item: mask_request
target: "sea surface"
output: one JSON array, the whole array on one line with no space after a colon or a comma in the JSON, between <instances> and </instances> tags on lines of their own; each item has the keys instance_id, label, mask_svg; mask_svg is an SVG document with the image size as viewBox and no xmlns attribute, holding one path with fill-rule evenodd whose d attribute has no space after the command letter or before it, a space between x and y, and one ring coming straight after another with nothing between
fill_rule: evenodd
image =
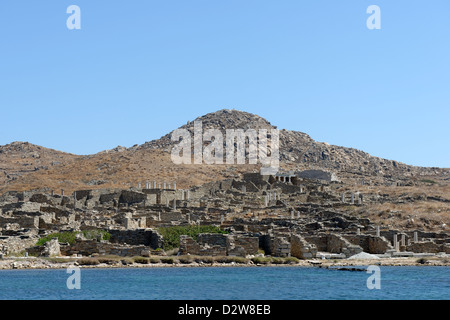
<instances>
[{"instance_id":1,"label":"sea surface","mask_svg":"<svg viewBox=\"0 0 450 320\"><path fill-rule=\"evenodd\" d=\"M326 299L339 300L380 299L386 300L429 299L450 300L450 267L380 267L380 289L369 289L367 285L368 278L374 275L363 271L356 272L304 267L227 267L195 268L185 267L106 269L80 269L80 289L68 289L67 280L72 274L63 269L51 270L0 270L0 299L17 300L21 299L34 300L40 299L99 300L198 300L321 300Z\"/></svg>"}]
</instances>

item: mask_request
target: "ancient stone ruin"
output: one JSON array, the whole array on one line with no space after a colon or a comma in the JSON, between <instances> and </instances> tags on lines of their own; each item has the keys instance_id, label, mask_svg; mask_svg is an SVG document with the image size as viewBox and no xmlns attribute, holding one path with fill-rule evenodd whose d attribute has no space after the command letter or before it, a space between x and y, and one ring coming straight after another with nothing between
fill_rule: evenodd
<instances>
[{"instance_id":1,"label":"ancient stone ruin","mask_svg":"<svg viewBox=\"0 0 450 320\"><path fill-rule=\"evenodd\" d=\"M394 230L373 223L368 219L345 213L340 209L344 206L362 207L375 203L378 199L370 194L356 193L344 193L340 191L341 184L335 175L316 171L280 173L274 176L262 176L258 173L246 173L239 179L226 179L187 189L178 189L175 181L143 181L128 189L113 189L79 190L71 194L51 190L45 191L7 192L0 197L0 249L2 255L24 252L29 255L42 256L89 256L93 255L146 256L163 251L165 240L158 230L165 227L184 226L216 226L227 232L223 234L201 233L196 240L187 235L180 235L179 255L228 256L246 257L260 255L269 255L273 257L295 257L301 259L345 259L362 252L388 257L413 256L420 253L450 253L450 235L445 232L427 232L419 230ZM63 243L54 238L41 245L36 245L39 239L61 232L80 232L72 243ZM82 237L83 232L103 230L109 234L109 239Z\"/></svg>"}]
</instances>

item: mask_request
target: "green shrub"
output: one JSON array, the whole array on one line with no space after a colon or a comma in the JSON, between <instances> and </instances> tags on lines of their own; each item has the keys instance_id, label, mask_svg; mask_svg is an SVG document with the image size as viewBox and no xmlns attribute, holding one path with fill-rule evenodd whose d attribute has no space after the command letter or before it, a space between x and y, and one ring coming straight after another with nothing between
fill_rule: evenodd
<instances>
[{"instance_id":1,"label":"green shrub","mask_svg":"<svg viewBox=\"0 0 450 320\"><path fill-rule=\"evenodd\" d=\"M133 259L129 258L125 258L121 260L121 263L124 265L129 265L133 263L134 261Z\"/></svg>"},{"instance_id":2,"label":"green shrub","mask_svg":"<svg viewBox=\"0 0 450 320\"><path fill-rule=\"evenodd\" d=\"M196 256L195 258L195 262L200 263L208 263L210 264L214 262L214 258L210 256Z\"/></svg>"},{"instance_id":3,"label":"green shrub","mask_svg":"<svg viewBox=\"0 0 450 320\"><path fill-rule=\"evenodd\" d=\"M267 264L271 263L272 259L269 257L255 257L251 259L253 263L258 264Z\"/></svg>"},{"instance_id":4,"label":"green shrub","mask_svg":"<svg viewBox=\"0 0 450 320\"><path fill-rule=\"evenodd\" d=\"M213 260L218 263L231 263L244 264L248 263L249 260L243 257L231 256L216 256L218 257L214 257Z\"/></svg>"},{"instance_id":5,"label":"green shrub","mask_svg":"<svg viewBox=\"0 0 450 320\"><path fill-rule=\"evenodd\" d=\"M282 258L278 258L274 257L271 259L271 263L276 264L284 264L284 259Z\"/></svg>"},{"instance_id":6,"label":"green shrub","mask_svg":"<svg viewBox=\"0 0 450 320\"><path fill-rule=\"evenodd\" d=\"M249 259L242 257L228 257L232 260L230 261L233 262L240 264L247 264L249 260Z\"/></svg>"},{"instance_id":7,"label":"green shrub","mask_svg":"<svg viewBox=\"0 0 450 320\"><path fill-rule=\"evenodd\" d=\"M172 264L174 263L174 259L170 257L164 257L160 259L161 262L167 264Z\"/></svg>"},{"instance_id":8,"label":"green shrub","mask_svg":"<svg viewBox=\"0 0 450 320\"><path fill-rule=\"evenodd\" d=\"M179 240L181 235L186 235L191 237L195 240L197 240L199 234L204 233L214 233L225 234L229 233L225 231L216 226L208 225L203 226L176 226L160 228L158 230L162 236L164 240L164 250L169 250L173 249L178 248L180 243Z\"/></svg>"},{"instance_id":9,"label":"green shrub","mask_svg":"<svg viewBox=\"0 0 450 320\"><path fill-rule=\"evenodd\" d=\"M76 235L81 233L87 239L97 239L99 238L103 240L110 240L111 235L107 231L103 230L86 230L79 232L71 232L69 231L65 232L53 233L46 236L42 238L40 238L36 244L38 246L42 246L53 238L58 238L59 243L67 243L71 244L71 245L75 243Z\"/></svg>"},{"instance_id":10,"label":"green shrub","mask_svg":"<svg viewBox=\"0 0 450 320\"><path fill-rule=\"evenodd\" d=\"M284 263L287 264L295 264L299 263L299 259L295 257L288 257L284 259Z\"/></svg>"},{"instance_id":11,"label":"green shrub","mask_svg":"<svg viewBox=\"0 0 450 320\"><path fill-rule=\"evenodd\" d=\"M144 264L149 264L149 259L144 257L134 257L133 260L135 263Z\"/></svg>"},{"instance_id":12,"label":"green shrub","mask_svg":"<svg viewBox=\"0 0 450 320\"><path fill-rule=\"evenodd\" d=\"M96 265L100 264L100 263L98 259L88 258L83 258L76 261L80 264L78 265Z\"/></svg>"},{"instance_id":13,"label":"green shrub","mask_svg":"<svg viewBox=\"0 0 450 320\"><path fill-rule=\"evenodd\" d=\"M150 263L155 264L162 262L160 261L162 260L158 257L150 257L149 260Z\"/></svg>"},{"instance_id":14,"label":"green shrub","mask_svg":"<svg viewBox=\"0 0 450 320\"><path fill-rule=\"evenodd\" d=\"M194 262L194 258L193 257L189 255L184 255L186 256L179 256L178 259L180 263L185 264L192 264L190 263Z\"/></svg>"},{"instance_id":15,"label":"green shrub","mask_svg":"<svg viewBox=\"0 0 450 320\"><path fill-rule=\"evenodd\" d=\"M98 263L104 263L109 265L117 263L119 260L117 259L105 257L100 257L96 259L100 262Z\"/></svg>"},{"instance_id":16,"label":"green shrub","mask_svg":"<svg viewBox=\"0 0 450 320\"><path fill-rule=\"evenodd\" d=\"M218 263L230 263L231 261L231 257L225 256L217 256L213 258L214 261Z\"/></svg>"},{"instance_id":17,"label":"green shrub","mask_svg":"<svg viewBox=\"0 0 450 320\"><path fill-rule=\"evenodd\" d=\"M58 238L59 243L65 243L74 244L75 242L76 232L61 232L59 233L53 233L44 237L39 239L36 245L38 246L42 246L43 245L54 238Z\"/></svg>"}]
</instances>

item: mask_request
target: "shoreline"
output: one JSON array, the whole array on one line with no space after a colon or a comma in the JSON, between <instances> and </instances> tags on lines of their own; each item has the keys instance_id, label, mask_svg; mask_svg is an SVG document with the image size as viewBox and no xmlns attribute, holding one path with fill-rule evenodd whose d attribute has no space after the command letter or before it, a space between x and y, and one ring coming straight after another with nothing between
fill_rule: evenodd
<instances>
[{"instance_id":1,"label":"shoreline","mask_svg":"<svg viewBox=\"0 0 450 320\"><path fill-rule=\"evenodd\" d=\"M326 260L320 259L300 260L296 263L283 263L285 264L274 263L256 264L252 262L244 263L235 263L237 262L223 263L216 262L210 263L195 262L187 263L138 263L136 262L124 264L120 261L116 263L101 263L94 265L81 264L76 260L60 261L64 258L57 262L51 260L51 259L31 257L25 258L10 257L0 260L0 270L28 270L51 269L66 269L70 267L80 267L80 269L126 269L133 268L137 269L142 268L191 268L244 267L248 268L255 267L313 267L326 269L336 267L362 267L371 265L382 266L408 267L415 266L425 267L429 266L450 267L450 259L446 258L431 258L425 259L419 262L420 259L407 257L397 258L363 259L357 260Z\"/></svg>"}]
</instances>

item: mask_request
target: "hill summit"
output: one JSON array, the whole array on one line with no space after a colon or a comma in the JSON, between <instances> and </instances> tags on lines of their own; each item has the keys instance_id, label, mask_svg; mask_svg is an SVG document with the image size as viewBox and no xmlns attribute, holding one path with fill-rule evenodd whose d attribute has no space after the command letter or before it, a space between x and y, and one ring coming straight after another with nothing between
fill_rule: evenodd
<instances>
[{"instance_id":1,"label":"hill summit","mask_svg":"<svg viewBox=\"0 0 450 320\"><path fill-rule=\"evenodd\" d=\"M78 156L18 141L5 146L0 146L0 161L3 174L0 184L0 191L15 190L25 190L41 188L74 190L111 187L120 188L141 182L154 180L163 181L177 180L179 187L186 187L227 178L234 178L245 172L259 172L260 165L176 165L171 161L170 152L175 143L171 139L172 131L161 138L128 148L120 147L86 156ZM279 133L281 171L295 171L309 169L319 169L334 172L341 178L348 177L362 183L369 181L386 184L399 183L407 183L411 179L430 175L448 178L449 174L447 169L415 167L397 161L378 158L359 150L317 142L303 132L281 129ZM225 134L226 129L277 129L269 121L255 114L237 110L222 109L218 111L201 116L189 121L179 128L193 133L195 120L202 121L203 130L210 129L219 129Z\"/></svg>"}]
</instances>

